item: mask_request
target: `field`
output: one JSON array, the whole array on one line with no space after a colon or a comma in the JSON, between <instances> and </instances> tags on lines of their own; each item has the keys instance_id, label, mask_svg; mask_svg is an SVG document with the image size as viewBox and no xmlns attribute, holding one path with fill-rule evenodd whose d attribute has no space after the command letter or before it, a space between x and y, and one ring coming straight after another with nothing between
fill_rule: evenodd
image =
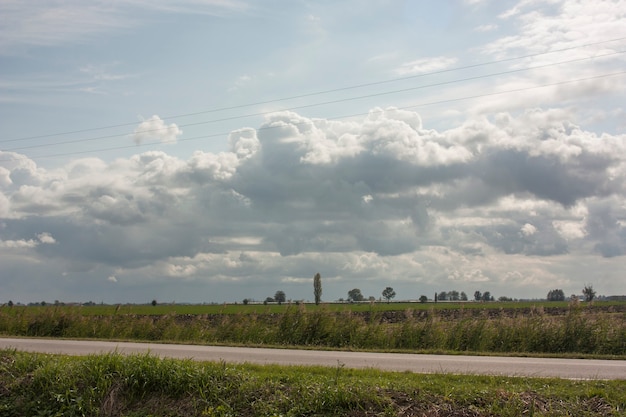
<instances>
[{"instance_id":1,"label":"field","mask_svg":"<svg viewBox=\"0 0 626 417\"><path fill-rule=\"evenodd\" d=\"M597 303L591 305L559 303L440 303L436 304L402 303L299 305L184 305L76 306L1 307L0 312L0 335L155 341L203 344L224 344L258 346L282 346L336 349L424 352L457 352L483 354L520 354L619 357L626 357L626 302Z\"/></svg>"},{"instance_id":2,"label":"field","mask_svg":"<svg viewBox=\"0 0 626 417\"><path fill-rule=\"evenodd\" d=\"M136 356L106 355L71 357L0 350L0 416L30 415L53 416L420 416L482 417L487 416L626 416L626 381L586 381L478 376L426 375L345 369L339 362L335 368L238 365L170 360L144 355ZM626 358L626 303L530 303L381 303L305 305L236 305L6 306L0 307L0 335L127 340L336 349L423 352Z\"/></svg>"},{"instance_id":3,"label":"field","mask_svg":"<svg viewBox=\"0 0 626 417\"><path fill-rule=\"evenodd\" d=\"M300 305L308 311L314 311L321 310L331 312L355 312L370 311L374 312L416 310L459 310L470 309L475 310L496 309L565 308L569 308L569 302L526 301L522 302L473 302L441 302L437 303L401 302L395 302L387 303L383 302L337 303L324 303L317 305L310 303L285 303L281 305L275 303L263 304L259 303L241 304L160 304L155 305L147 304L131 304L109 305L102 304L84 305L78 305L14 306L15 310L26 309L31 312L44 312L53 307L69 313L78 312L82 315L106 316L119 314L138 315L163 315L176 314L180 315L231 314L269 314L283 313L291 306ZM626 302L595 302L594 305L607 307L612 306L620 308L626 306Z\"/></svg>"}]
</instances>

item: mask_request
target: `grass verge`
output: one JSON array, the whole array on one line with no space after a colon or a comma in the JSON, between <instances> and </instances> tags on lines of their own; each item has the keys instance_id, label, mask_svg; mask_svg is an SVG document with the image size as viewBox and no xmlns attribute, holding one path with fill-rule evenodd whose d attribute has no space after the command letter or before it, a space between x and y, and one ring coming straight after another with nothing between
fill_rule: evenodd
<instances>
[{"instance_id":1,"label":"grass verge","mask_svg":"<svg viewBox=\"0 0 626 417\"><path fill-rule=\"evenodd\" d=\"M125 356L114 354L73 357L29 353L6 350L0 352L0 416L30 415L45 416L329 416L522 416L624 416L626 381L575 381L555 379L515 378L480 376L427 375L346 369L339 362L335 368L238 365L155 358L147 355Z\"/></svg>"}]
</instances>

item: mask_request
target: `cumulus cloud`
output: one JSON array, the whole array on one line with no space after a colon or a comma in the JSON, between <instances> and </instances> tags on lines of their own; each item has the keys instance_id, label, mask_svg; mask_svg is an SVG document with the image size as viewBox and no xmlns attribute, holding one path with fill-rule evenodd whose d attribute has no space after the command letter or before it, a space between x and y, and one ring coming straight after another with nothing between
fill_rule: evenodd
<instances>
[{"instance_id":1,"label":"cumulus cloud","mask_svg":"<svg viewBox=\"0 0 626 417\"><path fill-rule=\"evenodd\" d=\"M31 249L36 247L42 244L53 244L57 241L48 233L40 233L34 239L4 240L0 240L0 248L13 249Z\"/></svg>"},{"instance_id":2,"label":"cumulus cloud","mask_svg":"<svg viewBox=\"0 0 626 417\"><path fill-rule=\"evenodd\" d=\"M168 125L157 115L154 115L149 118L142 121L134 131L132 136L135 143L140 144L145 141L158 141L162 143L175 143L182 132L175 123Z\"/></svg>"},{"instance_id":3,"label":"cumulus cloud","mask_svg":"<svg viewBox=\"0 0 626 417\"><path fill-rule=\"evenodd\" d=\"M537 231L537 228L531 224L530 223L526 223L520 230L523 236L530 236L534 235Z\"/></svg>"},{"instance_id":4,"label":"cumulus cloud","mask_svg":"<svg viewBox=\"0 0 626 417\"><path fill-rule=\"evenodd\" d=\"M131 286L151 281L177 292L188 287L187 297L197 301L197 289L213 281L226 285L244 285L248 291L261 291L273 282L288 285L295 291L317 271L339 287L376 289L383 278L398 286L422 285L446 290L461 285L504 291L514 288L531 297L540 282L559 282L573 287L588 282L588 275L563 276L569 264L582 255L590 262L613 261L626 254L626 136L604 134L600 136L571 122L567 111L533 109L518 115L504 113L471 119L448 130L427 129L418 113L391 108L375 108L359 121L312 119L290 111L268 115L262 126L233 131L228 138L230 151L218 153L198 151L185 160L155 150L111 162L94 159L76 160L57 170L47 171L21 155L19 161L3 162L0 178L0 246L12 250L0 252L0 263L37 275L18 261L17 252L38 260L28 265L55 265L61 271L82 271L83 276L102 275L95 282L119 280Z\"/></svg>"}]
</instances>

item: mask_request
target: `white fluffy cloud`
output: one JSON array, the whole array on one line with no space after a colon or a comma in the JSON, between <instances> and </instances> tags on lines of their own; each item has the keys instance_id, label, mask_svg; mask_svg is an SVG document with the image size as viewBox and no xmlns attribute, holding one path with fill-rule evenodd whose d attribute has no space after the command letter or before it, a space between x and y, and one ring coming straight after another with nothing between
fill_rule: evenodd
<instances>
[{"instance_id":1,"label":"white fluffy cloud","mask_svg":"<svg viewBox=\"0 0 626 417\"><path fill-rule=\"evenodd\" d=\"M132 136L135 143L140 144L149 141L158 141L162 143L175 143L182 132L175 123L168 125L157 115L154 115L149 118L142 121L134 131Z\"/></svg>"},{"instance_id":2,"label":"white fluffy cloud","mask_svg":"<svg viewBox=\"0 0 626 417\"><path fill-rule=\"evenodd\" d=\"M392 109L374 109L360 121L313 120L295 113L274 113L258 128L231 132L229 153L196 152L186 161L155 150L109 163L96 159L77 160L55 171L47 171L25 158L1 161L0 204L0 246L12 252L1 252L0 260L18 281L59 274L62 284L97 288L99 282L114 281L137 289L149 282L190 301L237 299L241 293L250 298L264 298L267 285L288 285L291 297L308 298L309 288L300 282L319 271L329 284L325 293L336 299L355 286L375 295L382 283L394 285L411 299L434 289L485 290L510 296L543 296L538 286L552 281L572 292L591 280L587 270L570 270L568 266L582 255L609 275L604 292L623 291L617 271L606 267L626 253L626 136L604 134L600 136L568 121L569 112L535 109L516 116L505 113L474 119L443 132L425 128L418 113ZM218 281L221 289L215 293L199 289ZM140 290L110 295L114 297L139 297ZM149 297L168 298L161 293Z\"/></svg>"}]
</instances>

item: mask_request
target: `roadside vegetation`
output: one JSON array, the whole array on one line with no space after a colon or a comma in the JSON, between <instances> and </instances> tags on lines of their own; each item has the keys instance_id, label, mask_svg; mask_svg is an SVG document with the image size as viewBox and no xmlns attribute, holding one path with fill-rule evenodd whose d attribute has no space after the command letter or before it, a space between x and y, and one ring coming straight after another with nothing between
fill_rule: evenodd
<instances>
[{"instance_id":1,"label":"roadside vegetation","mask_svg":"<svg viewBox=\"0 0 626 417\"><path fill-rule=\"evenodd\" d=\"M61 306L0 308L0 335L152 341L204 344L224 344L258 346L281 346L338 349L422 352L456 352L486 354L520 354L626 357L626 303L573 304L553 302L530 306L519 303L490 303L468 303L410 304L374 303L335 305L249 305L223 306L215 313L207 313L204 306L141 306L104 308L100 306L80 307ZM161 308L161 314L140 314Z\"/></svg>"},{"instance_id":2,"label":"roadside vegetation","mask_svg":"<svg viewBox=\"0 0 626 417\"><path fill-rule=\"evenodd\" d=\"M73 357L27 353L7 350L0 352L0 416L34 415L41 416L251 416L473 416L623 416L626 408L625 381L583 381L485 376L426 375L345 369L339 362L335 368L309 367L287 367L195 362L188 360L161 359L146 355L125 356L114 354Z\"/></svg>"}]
</instances>

